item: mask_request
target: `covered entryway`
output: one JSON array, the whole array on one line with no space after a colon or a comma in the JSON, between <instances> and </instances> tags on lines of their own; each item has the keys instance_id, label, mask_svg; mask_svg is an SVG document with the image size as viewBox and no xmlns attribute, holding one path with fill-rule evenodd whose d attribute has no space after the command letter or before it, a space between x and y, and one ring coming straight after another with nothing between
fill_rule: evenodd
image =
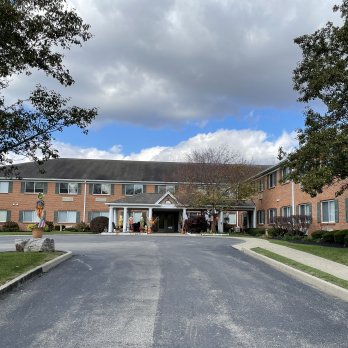
<instances>
[{"instance_id":1,"label":"covered entryway","mask_svg":"<svg viewBox=\"0 0 348 348\"><path fill-rule=\"evenodd\" d=\"M153 232L166 233L178 233L179 231L179 212L177 211L161 211L155 210L154 209L153 214L155 221L155 225L153 231Z\"/></svg>"}]
</instances>

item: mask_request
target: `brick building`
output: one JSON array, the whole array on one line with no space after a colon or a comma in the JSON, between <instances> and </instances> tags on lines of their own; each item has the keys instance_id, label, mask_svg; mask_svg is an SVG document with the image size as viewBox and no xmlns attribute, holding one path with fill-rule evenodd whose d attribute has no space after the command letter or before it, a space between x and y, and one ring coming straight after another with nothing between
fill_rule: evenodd
<instances>
[{"instance_id":1,"label":"brick building","mask_svg":"<svg viewBox=\"0 0 348 348\"><path fill-rule=\"evenodd\" d=\"M0 225L7 221L17 221L22 230L26 230L28 224L37 223L35 208L38 192L44 193L46 220L58 225L71 226L78 222L89 223L93 217L104 216L109 217L109 232L113 231L116 226L123 231L129 230L129 217L136 225L142 218L145 222L150 219L156 221L156 232L179 232L182 221L191 215L200 214L205 207L198 209L182 205L176 198L176 194L180 188L179 173L185 163L169 162L124 161L81 159L66 159L62 158L45 162L45 173L40 173L35 163L23 163L18 165L20 179L0 178ZM260 166L260 173L253 177L258 187L258 193L253 200L236 202L234 206L219 212L218 229L222 232L224 223L233 227L257 227L272 228L275 216L306 215L313 217L309 231L319 230L348 229L348 196L347 192L335 199L336 185L326 188L323 193L313 198L301 191L300 185L289 182L281 184L279 180L286 171L278 166Z\"/></svg>"}]
</instances>

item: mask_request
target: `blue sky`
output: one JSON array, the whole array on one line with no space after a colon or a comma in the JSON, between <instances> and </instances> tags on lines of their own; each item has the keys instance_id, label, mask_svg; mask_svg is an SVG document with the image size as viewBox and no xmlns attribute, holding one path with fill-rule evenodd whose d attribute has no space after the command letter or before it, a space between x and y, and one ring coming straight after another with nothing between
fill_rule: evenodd
<instances>
[{"instance_id":1,"label":"blue sky","mask_svg":"<svg viewBox=\"0 0 348 348\"><path fill-rule=\"evenodd\" d=\"M30 76L15 76L6 92L9 99L25 98L36 83L40 83L71 98L73 104L83 107L98 107L99 115L91 126L87 137L74 127L55 135L55 146L59 151L61 157L69 157L175 161L184 159L186 154L193 149L226 145L246 159L258 163L276 163L277 147L282 146L289 151L297 145L295 130L303 126L303 105L296 102L298 96L292 89L292 72L301 57L301 52L293 42L294 37L314 32L329 20L340 20L331 10L335 0L153 0L143 2L136 0L68 0L68 6L75 8L84 21L90 24L94 37L81 47L74 47L65 55L65 62L76 82L74 86L64 89L55 81L36 71Z\"/></svg>"}]
</instances>

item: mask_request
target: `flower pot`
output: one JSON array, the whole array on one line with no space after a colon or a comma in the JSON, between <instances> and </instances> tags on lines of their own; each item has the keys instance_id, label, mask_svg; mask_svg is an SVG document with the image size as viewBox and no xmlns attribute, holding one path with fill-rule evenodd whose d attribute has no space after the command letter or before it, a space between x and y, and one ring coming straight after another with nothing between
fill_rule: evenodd
<instances>
[{"instance_id":1,"label":"flower pot","mask_svg":"<svg viewBox=\"0 0 348 348\"><path fill-rule=\"evenodd\" d=\"M43 232L43 228L33 228L32 233L32 237L35 238L42 238Z\"/></svg>"}]
</instances>

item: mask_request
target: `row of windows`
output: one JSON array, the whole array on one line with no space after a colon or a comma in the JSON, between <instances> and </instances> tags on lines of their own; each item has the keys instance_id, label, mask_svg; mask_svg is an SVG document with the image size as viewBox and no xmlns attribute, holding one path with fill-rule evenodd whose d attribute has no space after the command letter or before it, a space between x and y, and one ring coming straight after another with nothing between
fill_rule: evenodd
<instances>
[{"instance_id":1,"label":"row of windows","mask_svg":"<svg viewBox=\"0 0 348 348\"><path fill-rule=\"evenodd\" d=\"M59 194L76 195L81 193L81 184L72 182L66 182L62 183L56 183L56 193ZM26 193L35 193L35 194L47 192L47 183L43 182L32 182L28 181L26 182L22 182L21 187L21 192ZM89 193L95 195L113 195L113 185L108 183L95 183L93 184L89 184ZM140 184L123 184L122 187L123 194L128 196L132 195L139 194L146 192L146 185ZM168 192L175 193L176 185L155 185L155 193L164 193ZM0 193L8 193L12 192L12 182L0 181Z\"/></svg>"},{"instance_id":2,"label":"row of windows","mask_svg":"<svg viewBox=\"0 0 348 348\"><path fill-rule=\"evenodd\" d=\"M267 188L272 188L276 186L278 182L277 179L277 171L274 171L266 176L267 184ZM265 187L264 185L265 181L265 177L262 178L257 181L257 187L259 192L260 192L264 191ZM285 167L287 168L282 168L280 174L281 172L281 178L285 178L290 172L290 168ZM289 182L288 180L284 182Z\"/></svg>"},{"instance_id":3,"label":"row of windows","mask_svg":"<svg viewBox=\"0 0 348 348\"><path fill-rule=\"evenodd\" d=\"M338 209L338 200L329 200L327 201L318 202L317 209L317 219L318 223L332 223L339 222ZM312 206L309 202L305 204L299 204L296 208L296 215L312 216ZM277 215L277 208L271 208L267 210L267 224L273 224ZM280 216L285 217L290 217L292 214L292 210L291 206L287 206L280 208ZM264 210L258 210L257 213L257 224L265 224L265 219L266 215ZM346 201L347 221L348 219L348 202Z\"/></svg>"}]
</instances>

